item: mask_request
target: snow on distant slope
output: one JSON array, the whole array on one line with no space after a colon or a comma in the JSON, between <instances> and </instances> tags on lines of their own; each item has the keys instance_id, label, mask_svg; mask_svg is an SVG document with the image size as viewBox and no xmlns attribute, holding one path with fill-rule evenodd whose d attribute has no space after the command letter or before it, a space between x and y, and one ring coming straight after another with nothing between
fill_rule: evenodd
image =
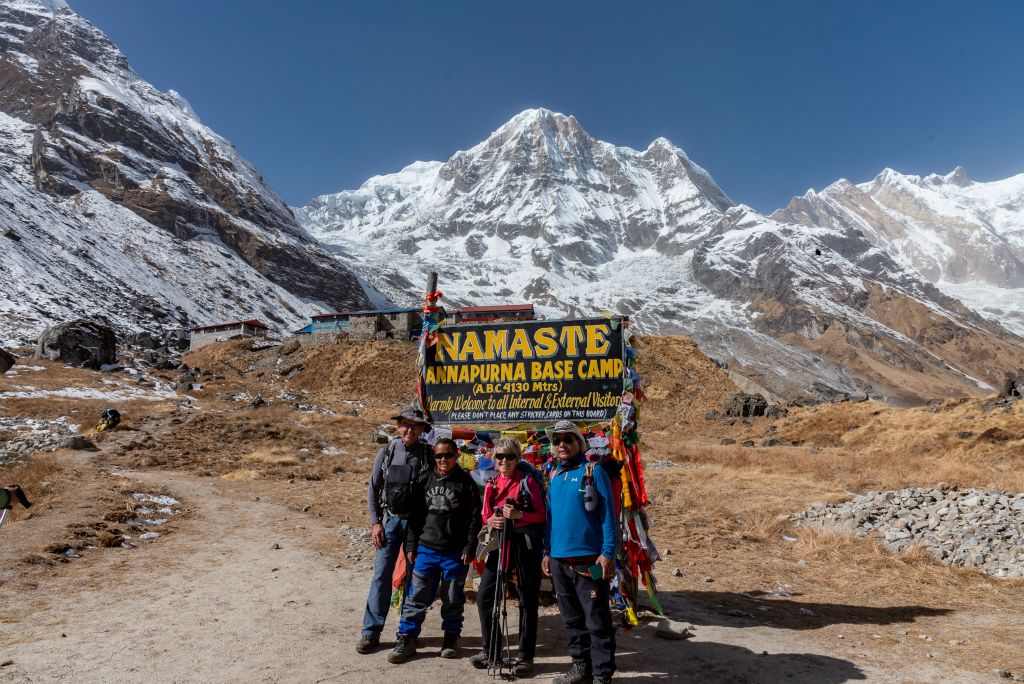
<instances>
[{"instance_id":1,"label":"snow on distant slope","mask_svg":"<svg viewBox=\"0 0 1024 684\"><path fill-rule=\"evenodd\" d=\"M801 197L794 198L786 208L771 214L776 219L810 225L833 225L861 231L874 244L917 271L941 290L1024 336L1024 174L988 183L972 181L961 166L947 175L909 176L887 169L871 181L855 185L842 179L819 192L811 190Z\"/></svg>"},{"instance_id":2,"label":"snow on distant slope","mask_svg":"<svg viewBox=\"0 0 1024 684\"><path fill-rule=\"evenodd\" d=\"M367 305L368 299L357 278L297 226L294 215L228 141L201 123L181 94L161 92L139 77L109 38L58 0L1 0L0 5L0 247L0 339L27 340L56 320L101 313L125 330L256 317L284 330L302 323L310 313L325 308Z\"/></svg>"}]
</instances>

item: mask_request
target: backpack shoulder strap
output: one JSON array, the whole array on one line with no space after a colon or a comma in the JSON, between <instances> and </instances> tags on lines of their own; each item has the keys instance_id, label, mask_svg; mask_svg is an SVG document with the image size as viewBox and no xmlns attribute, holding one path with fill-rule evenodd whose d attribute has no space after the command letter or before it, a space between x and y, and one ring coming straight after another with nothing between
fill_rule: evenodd
<instances>
[{"instance_id":1,"label":"backpack shoulder strap","mask_svg":"<svg viewBox=\"0 0 1024 684\"><path fill-rule=\"evenodd\" d=\"M393 439L387 444L382 465L382 473L386 474L392 464L394 457L394 453L396 445L396 441Z\"/></svg>"}]
</instances>

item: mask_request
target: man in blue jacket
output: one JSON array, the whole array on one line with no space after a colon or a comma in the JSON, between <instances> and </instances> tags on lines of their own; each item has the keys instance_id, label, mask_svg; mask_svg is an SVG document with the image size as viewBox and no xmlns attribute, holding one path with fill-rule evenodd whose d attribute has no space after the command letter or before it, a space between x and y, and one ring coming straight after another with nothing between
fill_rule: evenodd
<instances>
[{"instance_id":1,"label":"man in blue jacket","mask_svg":"<svg viewBox=\"0 0 1024 684\"><path fill-rule=\"evenodd\" d=\"M615 629L609 604L609 581L614 575L614 561L618 532L611 483L602 467L585 460L585 440L579 428L570 421L561 421L548 431L552 452L557 459L548 488L548 512L546 541L542 569L552 579L561 616L569 637L568 650L573 662L569 671L555 680L555 684L607 684L615 671Z\"/></svg>"}]
</instances>

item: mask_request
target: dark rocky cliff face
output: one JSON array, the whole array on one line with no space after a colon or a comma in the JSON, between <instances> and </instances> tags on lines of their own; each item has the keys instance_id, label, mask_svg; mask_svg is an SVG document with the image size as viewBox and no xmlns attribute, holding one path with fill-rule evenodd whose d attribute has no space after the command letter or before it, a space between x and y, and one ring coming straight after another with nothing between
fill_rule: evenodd
<instances>
[{"instance_id":1,"label":"dark rocky cliff face","mask_svg":"<svg viewBox=\"0 0 1024 684\"><path fill-rule=\"evenodd\" d=\"M369 301L354 275L299 228L292 213L229 142L201 124L185 100L172 91L165 94L139 78L115 45L94 26L69 10L51 12L29 0L5 0L0 8L0 111L35 127L29 163L36 188L54 198L72 198L86 190L95 190L114 203L127 208L156 228L182 241L206 240L222 244L271 282L299 298L319 302L328 307L365 307Z\"/></svg>"}]
</instances>

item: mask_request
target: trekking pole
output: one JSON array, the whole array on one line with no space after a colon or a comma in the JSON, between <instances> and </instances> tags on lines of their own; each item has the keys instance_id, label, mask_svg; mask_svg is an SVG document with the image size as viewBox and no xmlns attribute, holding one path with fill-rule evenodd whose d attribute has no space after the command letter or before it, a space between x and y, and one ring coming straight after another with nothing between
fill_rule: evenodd
<instances>
[{"instance_id":1,"label":"trekking pole","mask_svg":"<svg viewBox=\"0 0 1024 684\"><path fill-rule=\"evenodd\" d=\"M5 522L12 507L11 500L12 493L23 508L28 508L32 505L22 489L19 485L15 484L0 489L0 528Z\"/></svg>"},{"instance_id":2,"label":"trekking pole","mask_svg":"<svg viewBox=\"0 0 1024 684\"><path fill-rule=\"evenodd\" d=\"M487 647L487 666L488 675L493 676L500 674L500 666L498 662L500 651L500 636L497 631L500 627L500 603L504 590L504 574L503 570L505 547L506 527L503 526L499 534L498 556L495 583L495 591L492 603L490 622L490 629Z\"/></svg>"},{"instance_id":3,"label":"trekking pole","mask_svg":"<svg viewBox=\"0 0 1024 684\"><path fill-rule=\"evenodd\" d=\"M506 519L499 538L499 551L495 595L492 609L490 641L488 651L488 674L493 677L499 677L504 680L516 680L512 663L507 621L507 595L508 569L510 562L513 520ZM501 641L503 637L505 642L503 653ZM510 503L513 499L508 499L505 503Z\"/></svg>"}]
</instances>

